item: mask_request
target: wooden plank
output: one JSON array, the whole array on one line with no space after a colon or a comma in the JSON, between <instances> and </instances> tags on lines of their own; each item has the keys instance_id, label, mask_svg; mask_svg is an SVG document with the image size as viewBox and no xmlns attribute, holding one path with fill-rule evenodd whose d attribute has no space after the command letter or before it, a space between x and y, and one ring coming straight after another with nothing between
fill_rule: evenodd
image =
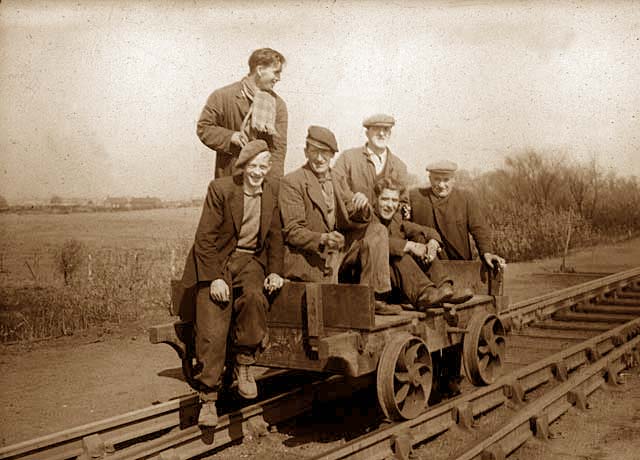
<instances>
[{"instance_id":1,"label":"wooden plank","mask_svg":"<svg viewBox=\"0 0 640 460\"><path fill-rule=\"evenodd\" d=\"M304 311L307 293L306 286L313 284L318 286L319 291L318 295L321 299L324 328L355 329L371 330L375 324L375 304L372 290L366 286L346 284L334 284L287 282L276 297L273 302L268 313L268 324L276 326L287 326L302 329L306 321L306 315Z\"/></svg>"},{"instance_id":2,"label":"wooden plank","mask_svg":"<svg viewBox=\"0 0 640 460\"><path fill-rule=\"evenodd\" d=\"M455 286L468 287L472 289L477 294L486 294L489 292L488 279L488 273L486 269L483 269L483 265L481 261L476 259L472 261L446 260L440 261L443 268L443 272L447 274L453 281Z\"/></svg>"},{"instance_id":3,"label":"wooden plank","mask_svg":"<svg viewBox=\"0 0 640 460\"><path fill-rule=\"evenodd\" d=\"M320 285L310 283L306 285L305 307L306 305L306 323L310 347L316 352L318 348L318 339L324 336L324 324L322 298L321 287Z\"/></svg>"}]
</instances>

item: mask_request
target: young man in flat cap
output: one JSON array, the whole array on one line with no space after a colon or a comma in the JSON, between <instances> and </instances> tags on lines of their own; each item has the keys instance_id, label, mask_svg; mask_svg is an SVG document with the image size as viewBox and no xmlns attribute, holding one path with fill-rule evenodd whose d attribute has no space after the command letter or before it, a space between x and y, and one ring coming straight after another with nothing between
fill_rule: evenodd
<instances>
[{"instance_id":1,"label":"young man in flat cap","mask_svg":"<svg viewBox=\"0 0 640 460\"><path fill-rule=\"evenodd\" d=\"M338 282L339 274L355 266L359 267L359 283L372 287L378 298L386 296L391 291L388 257L388 240L385 228L381 224L371 223L371 212L369 206L357 210L353 202L353 195L343 179L335 177L330 167L330 162L339 148L334 135L329 129L318 126L309 126L305 149L306 163L298 169L286 175L280 180L279 205L282 217L285 243L285 277L292 280L322 282ZM376 307L376 314L396 314L401 312L399 305L391 305L378 301Z\"/></svg>"},{"instance_id":2,"label":"young man in flat cap","mask_svg":"<svg viewBox=\"0 0 640 460\"><path fill-rule=\"evenodd\" d=\"M266 313L268 302L265 293L270 294L280 289L283 284L282 271L283 247L280 217L274 185L266 177L271 166L271 154L265 141L253 140L244 145L235 163L232 176L210 182L193 246L188 256L182 281L184 288L197 285L195 321L196 345L196 357L203 368L195 378L202 384L200 395L203 404L200 412L199 423L205 426L215 426L217 422L216 400L220 377L225 364L228 336L234 364L234 375L238 382L238 391L241 396L251 399L257 397L257 388L249 366L255 362L256 354L267 339Z\"/></svg>"},{"instance_id":3,"label":"young man in flat cap","mask_svg":"<svg viewBox=\"0 0 640 460\"><path fill-rule=\"evenodd\" d=\"M419 224L435 228L442 237L443 250L440 257L452 260L472 260L472 253L469 234L473 237L481 257L489 266L503 266L507 263L503 258L493 253L493 243L491 231L476 201L471 194L455 188L455 173L457 169L457 164L450 161L438 161L427 166L431 187L415 189L410 192L410 199L412 211L412 221Z\"/></svg>"},{"instance_id":4,"label":"young man in flat cap","mask_svg":"<svg viewBox=\"0 0 640 460\"><path fill-rule=\"evenodd\" d=\"M384 114L376 114L364 119L363 124L367 140L364 146L344 151L338 158L333 169L335 176L344 179L354 195L353 202L358 210L375 203L374 185L376 181L384 177L390 178L406 187L408 180L407 168L404 162L390 151L388 144L395 121L394 117ZM408 195L404 191L401 199L403 204L409 201Z\"/></svg>"},{"instance_id":5,"label":"young man in flat cap","mask_svg":"<svg viewBox=\"0 0 640 460\"><path fill-rule=\"evenodd\" d=\"M437 256L437 252L442 242L439 233L432 228L416 224L402 219L400 212L400 197L403 191L403 186L391 178L382 178L377 181L374 187L376 198L374 206L376 218L388 229L389 243L389 260L391 267L391 278L393 289L399 291L417 310L423 310L440 305L444 302L455 303L463 303L473 298L473 293L468 289L454 289L453 282L447 275Z\"/></svg>"},{"instance_id":6,"label":"young man in flat cap","mask_svg":"<svg viewBox=\"0 0 640 460\"><path fill-rule=\"evenodd\" d=\"M288 114L285 102L274 91L274 86L279 80L285 60L283 55L271 48L261 48L253 52L249 59L249 74L240 81L216 90L210 95L203 109L197 125L197 134L202 143L216 152L215 178L228 176L232 174L233 165L240 151L250 140L261 139L266 140L272 155L272 165L269 176L278 178L283 175L287 143Z\"/></svg>"}]
</instances>

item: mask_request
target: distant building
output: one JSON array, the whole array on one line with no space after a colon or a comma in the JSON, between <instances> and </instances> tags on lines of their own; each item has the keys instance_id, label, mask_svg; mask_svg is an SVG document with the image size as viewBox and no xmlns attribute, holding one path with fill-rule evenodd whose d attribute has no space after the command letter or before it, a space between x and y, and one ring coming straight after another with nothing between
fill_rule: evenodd
<instances>
[{"instance_id":1,"label":"distant building","mask_svg":"<svg viewBox=\"0 0 640 460\"><path fill-rule=\"evenodd\" d=\"M162 207L162 202L159 198L155 197L133 197L130 201L130 205L131 209L138 209L136 210L145 209L153 209Z\"/></svg>"},{"instance_id":2,"label":"distant building","mask_svg":"<svg viewBox=\"0 0 640 460\"><path fill-rule=\"evenodd\" d=\"M107 197L104 202L104 206L109 208L116 209L127 209L131 208L128 197Z\"/></svg>"}]
</instances>

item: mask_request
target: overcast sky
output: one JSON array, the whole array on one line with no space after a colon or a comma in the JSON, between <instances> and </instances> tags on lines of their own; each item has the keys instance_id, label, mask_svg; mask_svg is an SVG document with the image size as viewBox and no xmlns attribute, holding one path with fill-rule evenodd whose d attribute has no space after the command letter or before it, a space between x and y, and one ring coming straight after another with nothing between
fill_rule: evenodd
<instances>
[{"instance_id":1,"label":"overcast sky","mask_svg":"<svg viewBox=\"0 0 640 460\"><path fill-rule=\"evenodd\" d=\"M453 159L466 169L484 171L502 166L504 157L527 148L564 153L577 161L596 156L601 165L623 175L640 175L640 2L437 2L415 1L308 2L98 1L1 1L0 6L0 194L11 201L51 196L100 198L109 195L154 195L167 198L203 195L213 168L213 153L200 143L195 133L197 119L210 91L244 77L250 51L267 45L283 53L288 61L276 90L286 101L289 112L289 143L286 171L302 165L304 139L309 123L333 128L341 149L363 144L362 118L374 112L392 113L397 119L390 146L419 175L429 161L441 158Z\"/></svg>"}]
</instances>

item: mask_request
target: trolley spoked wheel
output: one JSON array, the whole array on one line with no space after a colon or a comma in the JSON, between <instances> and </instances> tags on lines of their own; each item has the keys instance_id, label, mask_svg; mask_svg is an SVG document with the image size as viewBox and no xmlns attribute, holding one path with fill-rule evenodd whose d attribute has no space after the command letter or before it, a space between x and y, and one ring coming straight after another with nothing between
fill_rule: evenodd
<instances>
[{"instance_id":1,"label":"trolley spoked wheel","mask_svg":"<svg viewBox=\"0 0 640 460\"><path fill-rule=\"evenodd\" d=\"M489 313L476 313L467 326L467 333L464 340L463 349L464 365L470 380L475 386L487 385L491 384L499 377L506 352L506 335L504 325L496 315Z\"/></svg>"},{"instance_id":2,"label":"trolley spoked wheel","mask_svg":"<svg viewBox=\"0 0 640 460\"><path fill-rule=\"evenodd\" d=\"M380 405L386 417L393 420L412 419L419 415L427 406L432 386L433 368L430 354L424 341L418 337L403 333L393 337L383 350L377 369L377 392Z\"/></svg>"}]
</instances>

